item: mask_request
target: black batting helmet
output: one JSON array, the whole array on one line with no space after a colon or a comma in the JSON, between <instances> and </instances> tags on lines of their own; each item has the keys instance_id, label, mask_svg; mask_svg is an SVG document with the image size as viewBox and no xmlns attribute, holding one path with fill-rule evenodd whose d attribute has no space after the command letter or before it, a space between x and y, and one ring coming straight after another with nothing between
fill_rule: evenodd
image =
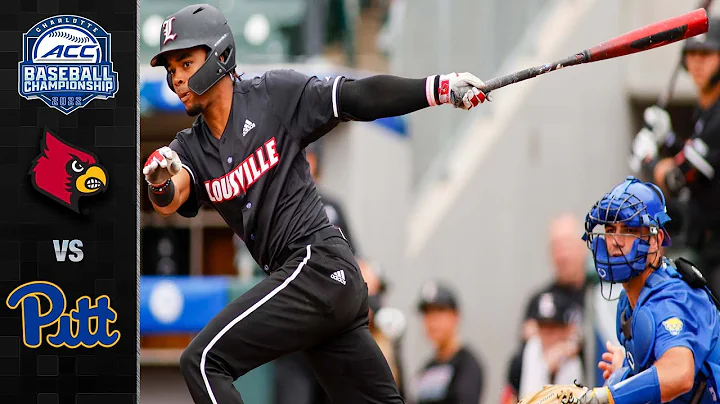
<instances>
[{"instance_id":1,"label":"black batting helmet","mask_svg":"<svg viewBox=\"0 0 720 404\"><path fill-rule=\"evenodd\" d=\"M203 46L208 50L205 62L200 68L188 81L189 89L200 96L236 67L235 54L235 42L231 29L222 13L213 6L206 4L198 4L188 6L167 17L161 26L160 35L160 52L151 59L151 66L166 66L165 52L192 48L198 46ZM167 79L169 87L174 91L170 74L168 73Z\"/></svg>"}]
</instances>

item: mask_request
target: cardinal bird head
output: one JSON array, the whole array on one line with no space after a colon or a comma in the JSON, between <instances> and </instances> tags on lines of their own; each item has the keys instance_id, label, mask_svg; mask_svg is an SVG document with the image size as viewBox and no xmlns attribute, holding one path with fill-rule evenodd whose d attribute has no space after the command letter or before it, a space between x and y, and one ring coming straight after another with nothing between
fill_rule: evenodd
<instances>
[{"instance_id":1,"label":"cardinal bird head","mask_svg":"<svg viewBox=\"0 0 720 404\"><path fill-rule=\"evenodd\" d=\"M97 163L97 157L91 153L80 149L66 142L59 138L46 128L41 143L42 153L33 161L30 171L31 181L35 189L80 214L79 205L79 199L84 196L99 194L107 189L107 175L105 169Z\"/></svg>"}]
</instances>

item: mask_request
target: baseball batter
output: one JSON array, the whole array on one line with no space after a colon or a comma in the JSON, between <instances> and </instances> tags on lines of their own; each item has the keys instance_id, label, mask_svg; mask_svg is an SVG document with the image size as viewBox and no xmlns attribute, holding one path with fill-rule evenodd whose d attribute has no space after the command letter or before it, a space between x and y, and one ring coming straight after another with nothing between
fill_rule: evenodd
<instances>
[{"instance_id":1,"label":"baseball batter","mask_svg":"<svg viewBox=\"0 0 720 404\"><path fill-rule=\"evenodd\" d=\"M169 86L177 94L190 116L198 116L192 127L179 132L171 144L152 153L143 169L154 209L164 215L195 216L202 205L212 205L244 242L268 277L230 304L195 337L181 357L181 367L194 402L206 404L242 403L241 396L232 383L246 372L286 354L305 350L323 387L336 403L403 403L387 363L368 330L367 289L351 249L341 232L330 225L310 174L304 148L344 121L364 121L410 113L430 106L449 104L467 111L485 101L482 81L469 73L436 75L416 80L384 75L355 80L343 76L321 79L289 70L277 70L243 81L235 74L235 40L224 16L214 7L203 4L185 7L165 19L160 32L160 52L150 61L152 66L165 66Z\"/></svg>"}]
</instances>

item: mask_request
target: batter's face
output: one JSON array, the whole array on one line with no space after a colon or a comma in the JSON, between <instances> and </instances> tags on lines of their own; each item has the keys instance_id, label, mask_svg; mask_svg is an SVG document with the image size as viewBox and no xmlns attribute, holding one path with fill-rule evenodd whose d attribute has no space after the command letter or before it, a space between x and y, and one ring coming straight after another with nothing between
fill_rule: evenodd
<instances>
[{"instance_id":1,"label":"batter's face","mask_svg":"<svg viewBox=\"0 0 720 404\"><path fill-rule=\"evenodd\" d=\"M709 83L713 75L717 72L720 65L720 52L701 51L688 51L685 56L685 60L687 69L693 80L697 88L701 90L706 90Z\"/></svg>"},{"instance_id":2,"label":"batter's face","mask_svg":"<svg viewBox=\"0 0 720 404\"><path fill-rule=\"evenodd\" d=\"M455 335L458 319L457 311L449 308L433 307L426 307L424 314L424 323L428 339L437 347L443 346L448 341Z\"/></svg>"},{"instance_id":3,"label":"batter's face","mask_svg":"<svg viewBox=\"0 0 720 404\"><path fill-rule=\"evenodd\" d=\"M207 53L204 47L196 47L194 48L171 51L166 54L167 65L166 67L172 78L173 87L176 93L185 107L188 115L195 116L201 113L207 104L210 98L209 91L202 95L198 95L190 90L188 86L188 81L200 68L204 64Z\"/></svg>"}]
</instances>

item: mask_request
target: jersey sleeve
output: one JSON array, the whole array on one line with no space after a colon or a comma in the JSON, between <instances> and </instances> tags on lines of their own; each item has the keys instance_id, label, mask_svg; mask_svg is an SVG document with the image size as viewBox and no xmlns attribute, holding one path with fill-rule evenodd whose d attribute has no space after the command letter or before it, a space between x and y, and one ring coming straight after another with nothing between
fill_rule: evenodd
<instances>
[{"instance_id":1,"label":"jersey sleeve","mask_svg":"<svg viewBox=\"0 0 720 404\"><path fill-rule=\"evenodd\" d=\"M713 116L706 124L700 135L686 141L681 151L674 156L675 162L685 176L687 183L691 184L713 180L720 168L720 137L716 136L720 128L720 116Z\"/></svg>"},{"instance_id":2,"label":"jersey sleeve","mask_svg":"<svg viewBox=\"0 0 720 404\"><path fill-rule=\"evenodd\" d=\"M456 373L451 385L451 390L448 395L454 399L450 402L461 404L475 404L479 402L482 395L484 379L482 369L469 355L456 368Z\"/></svg>"},{"instance_id":3,"label":"jersey sleeve","mask_svg":"<svg viewBox=\"0 0 720 404\"><path fill-rule=\"evenodd\" d=\"M712 331L717 320L715 309L707 299L703 299L696 294L685 291L677 291L672 295L668 295L653 305L652 310L655 321L655 328L656 336L653 354L657 361L665 352L674 347L686 347L693 352L695 363L695 370L698 371L710 351L712 344Z\"/></svg>"},{"instance_id":4,"label":"jersey sleeve","mask_svg":"<svg viewBox=\"0 0 720 404\"><path fill-rule=\"evenodd\" d=\"M179 135L170 143L169 147L177 153L182 163L182 168L186 170L189 173L191 181L191 190L188 199L177 209L177 213L182 216L188 218L194 217L198 214L199 210L205 201L202 200L200 196L202 193L196 179L194 166L189 156L185 143Z\"/></svg>"},{"instance_id":5,"label":"jersey sleeve","mask_svg":"<svg viewBox=\"0 0 720 404\"><path fill-rule=\"evenodd\" d=\"M265 83L272 108L291 136L304 147L321 137L341 121L339 107L339 92L345 78L341 76L330 78L320 79L314 76L308 76L292 70L273 70L265 73Z\"/></svg>"}]
</instances>

